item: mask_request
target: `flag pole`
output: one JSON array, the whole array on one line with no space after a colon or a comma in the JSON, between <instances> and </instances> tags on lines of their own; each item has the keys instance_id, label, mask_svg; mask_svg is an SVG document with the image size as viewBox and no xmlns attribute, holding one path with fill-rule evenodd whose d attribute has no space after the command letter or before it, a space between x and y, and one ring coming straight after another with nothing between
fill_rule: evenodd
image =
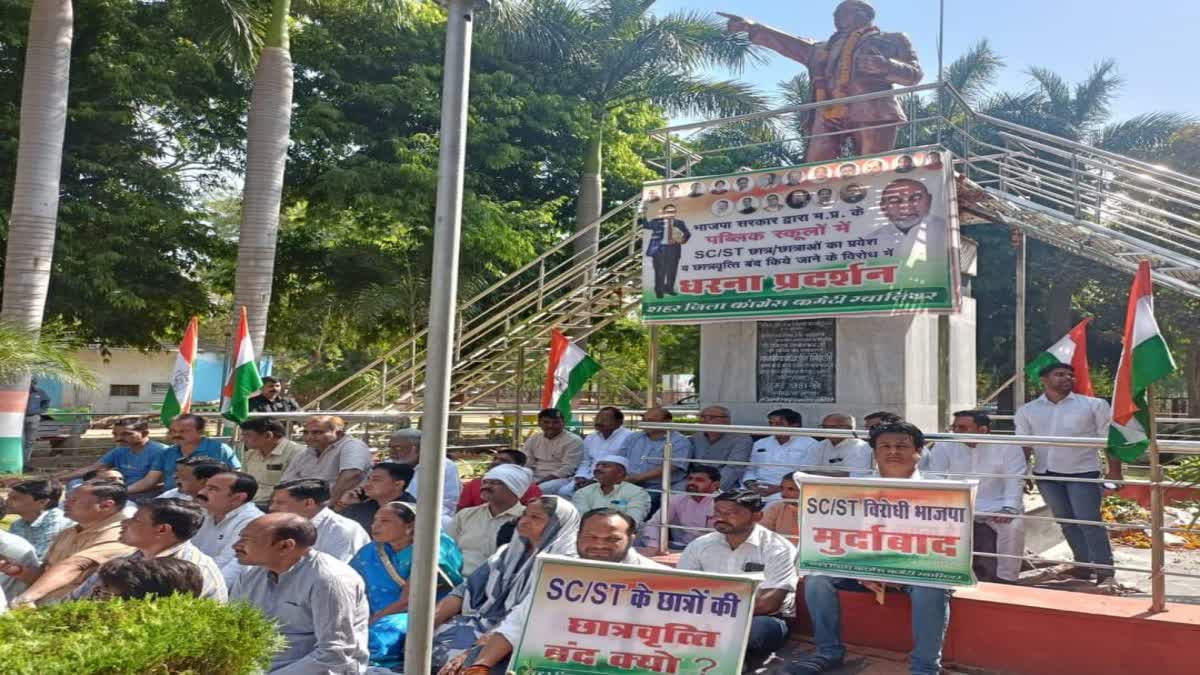
<instances>
[{"instance_id":1,"label":"flag pole","mask_svg":"<svg viewBox=\"0 0 1200 675\"><path fill-rule=\"evenodd\" d=\"M1166 612L1165 601L1166 595L1164 569L1165 563L1164 518L1163 474L1157 442L1157 418L1154 408L1154 385L1148 385L1145 392L1149 411L1149 423L1147 429L1148 447L1151 475L1151 578L1152 612Z\"/></svg>"}]
</instances>

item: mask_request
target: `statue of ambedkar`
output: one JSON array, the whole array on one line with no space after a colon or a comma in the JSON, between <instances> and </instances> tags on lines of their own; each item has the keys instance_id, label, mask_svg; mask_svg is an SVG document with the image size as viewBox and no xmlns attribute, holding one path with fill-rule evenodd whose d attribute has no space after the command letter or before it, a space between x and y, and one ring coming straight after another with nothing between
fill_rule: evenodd
<instances>
[{"instance_id":1,"label":"statue of ambedkar","mask_svg":"<svg viewBox=\"0 0 1200 675\"><path fill-rule=\"evenodd\" d=\"M892 90L893 85L910 86L918 84L924 75L909 38L902 33L881 32L874 24L875 9L865 0L845 0L838 5L834 14L835 32L828 40L821 42L795 36L735 15L721 13L728 21L729 32L746 32L753 44L768 48L807 66L815 102L824 101L862 94ZM900 123L908 120L894 95L861 102L828 106L814 111L811 120L811 136L806 156L807 163L836 159L847 138L853 145L855 155L868 155L894 150Z\"/></svg>"}]
</instances>

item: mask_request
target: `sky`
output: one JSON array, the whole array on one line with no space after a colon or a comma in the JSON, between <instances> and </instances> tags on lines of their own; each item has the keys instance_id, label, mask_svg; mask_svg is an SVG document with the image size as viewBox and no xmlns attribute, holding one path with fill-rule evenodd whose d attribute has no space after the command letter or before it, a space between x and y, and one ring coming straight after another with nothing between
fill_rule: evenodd
<instances>
[{"instance_id":1,"label":"sky","mask_svg":"<svg viewBox=\"0 0 1200 675\"><path fill-rule=\"evenodd\" d=\"M1036 65L1051 68L1073 83L1083 79L1097 61L1114 58L1126 83L1112 106L1116 120L1151 111L1176 111L1200 116L1200 89L1197 85L1196 29L1200 24L1200 3L1195 0L1160 0L1142 5L1124 0L945 0L945 60L947 64L983 37L988 39L994 51L1005 59L1006 67L995 81L998 89L1022 91L1028 88L1027 66ZM653 11L660 14L682 9L739 14L799 36L824 39L833 32L832 13L838 0L659 0ZM907 33L916 47L929 82L937 79L938 0L871 0L877 11L877 25L884 31ZM804 67L773 53L769 64L750 67L738 77L769 91Z\"/></svg>"}]
</instances>

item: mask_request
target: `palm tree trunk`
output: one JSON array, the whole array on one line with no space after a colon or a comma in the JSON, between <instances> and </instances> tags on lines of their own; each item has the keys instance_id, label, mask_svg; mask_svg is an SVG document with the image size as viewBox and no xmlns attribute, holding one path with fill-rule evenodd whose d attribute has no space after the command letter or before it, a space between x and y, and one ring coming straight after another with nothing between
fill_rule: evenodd
<instances>
[{"instance_id":1,"label":"palm tree trunk","mask_svg":"<svg viewBox=\"0 0 1200 675\"><path fill-rule=\"evenodd\" d=\"M248 325L256 356L262 356L271 296L281 198L290 128L293 82L293 70L289 49L288 22L291 0L273 0L271 26L256 69L247 125L247 156L235 286L235 308L244 305L247 309ZM233 331L236 335L236 310Z\"/></svg>"},{"instance_id":2,"label":"palm tree trunk","mask_svg":"<svg viewBox=\"0 0 1200 675\"><path fill-rule=\"evenodd\" d=\"M70 58L73 35L73 8L71 0L34 0L31 12L20 116L20 134L12 211L9 225L0 320L13 326L36 331L40 330L48 291L55 237L63 147L68 99ZM25 463L22 448L24 416L31 378L25 376L0 382L0 472L22 472Z\"/></svg>"},{"instance_id":3,"label":"palm tree trunk","mask_svg":"<svg viewBox=\"0 0 1200 675\"><path fill-rule=\"evenodd\" d=\"M584 163L580 182L576 214L576 233L592 225L602 215L603 201L602 164L604 120L597 122L585 148ZM595 261L583 263L597 253L599 248L599 227L595 227L580 236L574 241L575 260L577 265L583 265L581 274L571 285L575 288L582 288L589 298L591 294L590 284L595 276ZM570 329L566 333L577 337L576 342L581 348L586 346L586 338L581 336L586 332L590 319L585 316L569 317L578 327Z\"/></svg>"},{"instance_id":4,"label":"palm tree trunk","mask_svg":"<svg viewBox=\"0 0 1200 675\"><path fill-rule=\"evenodd\" d=\"M602 164L603 140L603 121L600 120L587 142L577 204L576 219L576 232L582 230L596 221L602 214L603 203ZM575 240L575 249L577 256L581 258L593 253L598 249L599 237L595 230Z\"/></svg>"}]
</instances>

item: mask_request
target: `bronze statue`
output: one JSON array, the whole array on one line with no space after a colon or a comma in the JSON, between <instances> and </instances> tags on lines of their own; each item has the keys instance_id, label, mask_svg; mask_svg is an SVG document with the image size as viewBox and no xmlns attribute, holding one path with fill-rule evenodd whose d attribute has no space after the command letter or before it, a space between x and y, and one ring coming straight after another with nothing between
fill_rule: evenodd
<instances>
[{"instance_id":1,"label":"bronze statue","mask_svg":"<svg viewBox=\"0 0 1200 675\"><path fill-rule=\"evenodd\" d=\"M844 0L835 9L834 22L837 30L825 43L801 38L735 15L718 13L727 19L729 32L746 32L753 44L766 47L807 66L815 102L893 89L893 85L910 86L918 84L924 75L909 38L902 33L884 33L874 26L875 10L865 0ZM805 161L812 162L836 159L845 140L851 140L856 155L867 155L889 151L895 148L899 124L907 120L896 98L892 96L855 103L834 105L815 110L811 118L811 136Z\"/></svg>"}]
</instances>

